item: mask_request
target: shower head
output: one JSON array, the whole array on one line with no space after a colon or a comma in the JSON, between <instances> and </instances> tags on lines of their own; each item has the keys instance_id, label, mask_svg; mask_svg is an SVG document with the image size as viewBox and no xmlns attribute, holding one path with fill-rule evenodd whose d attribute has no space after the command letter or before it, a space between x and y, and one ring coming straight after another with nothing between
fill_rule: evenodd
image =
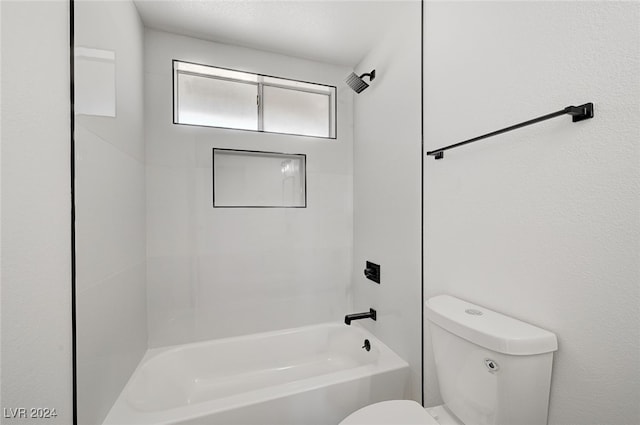
<instances>
[{"instance_id":1,"label":"shower head","mask_svg":"<svg viewBox=\"0 0 640 425\"><path fill-rule=\"evenodd\" d=\"M345 81L356 93L360 93L364 90L369 86L363 79L365 77L369 77L369 80L372 81L375 79L375 69L368 73L362 74L361 76L357 76L353 71Z\"/></svg>"}]
</instances>

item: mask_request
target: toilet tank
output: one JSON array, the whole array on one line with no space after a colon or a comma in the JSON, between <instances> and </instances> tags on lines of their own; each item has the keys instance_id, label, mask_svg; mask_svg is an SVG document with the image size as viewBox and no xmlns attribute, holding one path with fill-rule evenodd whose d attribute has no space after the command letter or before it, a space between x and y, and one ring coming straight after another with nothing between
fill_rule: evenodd
<instances>
[{"instance_id":1,"label":"toilet tank","mask_svg":"<svg viewBox=\"0 0 640 425\"><path fill-rule=\"evenodd\" d=\"M553 333L477 305L472 304L448 295L440 295L429 299L425 303L425 312L431 333L432 346L441 395L446 407L467 425L543 425L547 423L549 397L552 368L553 352L557 350L557 339Z\"/></svg>"}]
</instances>

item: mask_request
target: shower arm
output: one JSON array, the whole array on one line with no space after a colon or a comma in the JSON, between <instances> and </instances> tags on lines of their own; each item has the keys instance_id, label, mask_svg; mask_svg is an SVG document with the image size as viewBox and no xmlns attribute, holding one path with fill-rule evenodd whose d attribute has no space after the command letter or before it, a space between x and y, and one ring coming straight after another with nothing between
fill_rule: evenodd
<instances>
[{"instance_id":1,"label":"shower arm","mask_svg":"<svg viewBox=\"0 0 640 425\"><path fill-rule=\"evenodd\" d=\"M358 78L362 79L364 77L368 77L370 81L373 81L375 79L376 73L375 69L369 73L365 73L359 76L361 77Z\"/></svg>"}]
</instances>

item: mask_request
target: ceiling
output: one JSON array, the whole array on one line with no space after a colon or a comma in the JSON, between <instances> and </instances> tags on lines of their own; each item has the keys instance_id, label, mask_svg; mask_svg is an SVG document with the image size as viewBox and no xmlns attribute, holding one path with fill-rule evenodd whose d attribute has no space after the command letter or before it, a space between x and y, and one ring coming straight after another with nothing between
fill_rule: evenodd
<instances>
[{"instance_id":1,"label":"ceiling","mask_svg":"<svg viewBox=\"0 0 640 425\"><path fill-rule=\"evenodd\" d=\"M143 21L147 27L223 43L231 44L329 63L353 67L360 62L392 21L395 13L405 2L394 0L386 1L372 0L220 0L134 0Z\"/></svg>"}]
</instances>

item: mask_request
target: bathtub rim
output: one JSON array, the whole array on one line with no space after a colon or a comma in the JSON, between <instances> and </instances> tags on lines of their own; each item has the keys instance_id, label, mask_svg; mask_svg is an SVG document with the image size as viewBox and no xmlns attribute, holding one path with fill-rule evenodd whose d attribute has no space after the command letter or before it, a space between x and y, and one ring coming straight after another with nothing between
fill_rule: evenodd
<instances>
[{"instance_id":1,"label":"bathtub rim","mask_svg":"<svg viewBox=\"0 0 640 425\"><path fill-rule=\"evenodd\" d=\"M264 338L314 330L324 328L343 328L348 325L338 322L327 322L311 325L230 337L153 348L149 348L138 364L106 416L103 425L120 425L127 423L138 425L169 425L181 421L193 420L209 414L228 411L293 395L301 392L314 390L334 384L338 384L404 369L409 370L409 364L368 330L359 324L353 324L349 327L362 335L380 348L381 364L366 364L353 368L315 376L299 380L257 389L229 396L192 404L179 406L159 411L139 411L130 405L127 399L129 387L147 362L155 358L184 350L203 346L220 344L254 339L258 336ZM137 422L125 422L130 418L136 418Z\"/></svg>"}]
</instances>

